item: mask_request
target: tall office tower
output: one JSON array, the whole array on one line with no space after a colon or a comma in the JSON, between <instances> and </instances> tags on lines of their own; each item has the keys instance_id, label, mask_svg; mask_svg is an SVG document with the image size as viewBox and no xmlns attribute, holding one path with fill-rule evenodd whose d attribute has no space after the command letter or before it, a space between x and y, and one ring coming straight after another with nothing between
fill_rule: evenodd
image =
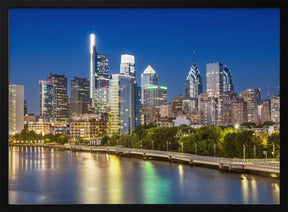
<instances>
[{"instance_id":1,"label":"tall office tower","mask_svg":"<svg viewBox=\"0 0 288 212\"><path fill-rule=\"evenodd\" d=\"M20 133L24 127L24 86L22 85L16 85L9 82L9 134L11 134Z\"/></svg>"},{"instance_id":2,"label":"tall office tower","mask_svg":"<svg viewBox=\"0 0 288 212\"><path fill-rule=\"evenodd\" d=\"M233 93L234 91L234 86L232 82L232 74L230 70L228 69L226 65L225 65L223 69L223 93Z\"/></svg>"},{"instance_id":3,"label":"tall office tower","mask_svg":"<svg viewBox=\"0 0 288 212\"><path fill-rule=\"evenodd\" d=\"M70 97L69 110L69 115L70 117L75 115L78 116L88 112L90 110L91 106L91 100L89 96L89 81L85 78L79 78L75 76L74 75L74 79L71 80L71 87L70 91L71 93Z\"/></svg>"},{"instance_id":4,"label":"tall office tower","mask_svg":"<svg viewBox=\"0 0 288 212\"><path fill-rule=\"evenodd\" d=\"M134 84L134 77L129 76L121 74L113 74L110 80L109 95L110 95L109 100L110 105L109 118L109 132L112 133L129 134L135 129L136 125L136 94L135 96L136 90ZM141 123L141 116L140 121Z\"/></svg>"},{"instance_id":5,"label":"tall office tower","mask_svg":"<svg viewBox=\"0 0 288 212\"><path fill-rule=\"evenodd\" d=\"M215 98L214 96L210 96L206 93L203 93L198 96L198 116L199 118L198 123L202 125L206 125L213 126L219 125L219 114L217 109L218 107L219 102L219 98Z\"/></svg>"},{"instance_id":6,"label":"tall office tower","mask_svg":"<svg viewBox=\"0 0 288 212\"><path fill-rule=\"evenodd\" d=\"M218 62L216 63L208 63L206 66L206 91L209 97L213 96L214 97L218 97L222 96L223 92L223 67L222 63L218 63Z\"/></svg>"},{"instance_id":7,"label":"tall office tower","mask_svg":"<svg viewBox=\"0 0 288 212\"><path fill-rule=\"evenodd\" d=\"M172 100L172 107L173 113L177 118L177 116L181 116L183 115L182 106L182 102L184 98L184 96L182 95L177 95L179 96L174 96Z\"/></svg>"},{"instance_id":8,"label":"tall office tower","mask_svg":"<svg viewBox=\"0 0 288 212\"><path fill-rule=\"evenodd\" d=\"M92 101L92 107L94 108L96 104L99 104L99 101L101 102L102 100L98 100L97 95L95 95L95 89L107 88L109 86L108 63L108 56L103 55L97 53L96 48L95 36L94 34L90 34L90 97ZM101 92L104 93L106 92Z\"/></svg>"},{"instance_id":9,"label":"tall office tower","mask_svg":"<svg viewBox=\"0 0 288 212\"><path fill-rule=\"evenodd\" d=\"M132 55L125 54L121 55L120 72L120 74L122 74L134 77L135 81L136 79L136 73L135 64L135 60L133 55ZM136 81L135 82L136 84Z\"/></svg>"},{"instance_id":10,"label":"tall office tower","mask_svg":"<svg viewBox=\"0 0 288 212\"><path fill-rule=\"evenodd\" d=\"M203 89L201 75L200 77L200 72L195 62L195 52L193 52L193 63L191 67L190 66L190 70L186 79L185 94L187 96L197 99L199 94L201 94Z\"/></svg>"},{"instance_id":11,"label":"tall office tower","mask_svg":"<svg viewBox=\"0 0 288 212\"><path fill-rule=\"evenodd\" d=\"M54 118L55 118L56 98L56 88L53 83L52 83L45 81L41 80L39 81L40 91L40 117L44 119L45 121L49 121L49 119Z\"/></svg>"},{"instance_id":12,"label":"tall office tower","mask_svg":"<svg viewBox=\"0 0 288 212\"><path fill-rule=\"evenodd\" d=\"M231 122L232 120L232 125L236 125L236 124L240 125L241 123L246 122L248 121L248 117L247 102L243 101L243 99L241 98L236 98L236 101L231 103L232 113Z\"/></svg>"},{"instance_id":13,"label":"tall office tower","mask_svg":"<svg viewBox=\"0 0 288 212\"><path fill-rule=\"evenodd\" d=\"M261 99L260 94L260 90L258 89L246 89L245 91L241 92L240 93L240 98L243 98L243 101L247 102L248 118L248 122L253 122L257 124L259 123L258 120L258 104L260 104Z\"/></svg>"},{"instance_id":14,"label":"tall office tower","mask_svg":"<svg viewBox=\"0 0 288 212\"><path fill-rule=\"evenodd\" d=\"M56 92L56 100L55 115L56 121L67 121L69 113L68 108L68 104L67 85L67 79L64 75L59 75L51 73L49 77L47 77L47 82L51 83L55 86Z\"/></svg>"},{"instance_id":15,"label":"tall office tower","mask_svg":"<svg viewBox=\"0 0 288 212\"><path fill-rule=\"evenodd\" d=\"M145 105L148 105L152 107L158 107L166 102L167 102L167 88L166 86L150 85L151 86L146 86L146 88L144 90L144 95L142 95L144 98L144 102L141 102Z\"/></svg>"},{"instance_id":16,"label":"tall office tower","mask_svg":"<svg viewBox=\"0 0 288 212\"><path fill-rule=\"evenodd\" d=\"M280 95L273 95L271 98L271 121L276 123L279 128L280 126Z\"/></svg>"},{"instance_id":17,"label":"tall office tower","mask_svg":"<svg viewBox=\"0 0 288 212\"><path fill-rule=\"evenodd\" d=\"M152 68L149 64L141 75L141 91L142 95L141 97L142 105L144 102L144 90L145 88L146 90L147 86L157 86L158 84L158 75L153 68Z\"/></svg>"},{"instance_id":18,"label":"tall office tower","mask_svg":"<svg viewBox=\"0 0 288 212\"><path fill-rule=\"evenodd\" d=\"M260 123L262 124L267 121L271 121L271 104L270 99L266 99L262 101L261 116L261 120L260 120L261 122Z\"/></svg>"}]
</instances>

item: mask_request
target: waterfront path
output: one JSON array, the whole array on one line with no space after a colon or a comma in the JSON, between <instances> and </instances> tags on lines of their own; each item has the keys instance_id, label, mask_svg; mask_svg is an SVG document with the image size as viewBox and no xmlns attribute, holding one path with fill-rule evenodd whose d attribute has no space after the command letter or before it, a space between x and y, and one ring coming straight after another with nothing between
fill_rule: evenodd
<instances>
[{"instance_id":1,"label":"waterfront path","mask_svg":"<svg viewBox=\"0 0 288 212\"><path fill-rule=\"evenodd\" d=\"M216 166L220 169L224 169L232 171L233 170L247 170L265 172L271 173L280 174L280 159L247 159L212 157L178 152L164 151L153 150L143 149L125 148L121 147L97 146L82 146L66 144L65 148L69 150L82 151L88 151L92 152L99 151L121 153L119 154L127 155L131 154L143 156L144 159L148 157L155 157L166 158L171 161L175 160L188 162L192 165L202 164Z\"/></svg>"}]
</instances>

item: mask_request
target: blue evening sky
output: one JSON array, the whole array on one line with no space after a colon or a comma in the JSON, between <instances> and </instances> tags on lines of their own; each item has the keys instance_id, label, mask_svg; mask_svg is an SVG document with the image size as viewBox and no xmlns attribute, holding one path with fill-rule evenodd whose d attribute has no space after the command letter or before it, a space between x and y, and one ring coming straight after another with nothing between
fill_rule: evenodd
<instances>
[{"instance_id":1,"label":"blue evening sky","mask_svg":"<svg viewBox=\"0 0 288 212\"><path fill-rule=\"evenodd\" d=\"M270 97L278 92L280 69L280 36L279 9L273 9L9 9L9 80L14 84L24 85L24 91L28 106L28 113L39 114L39 80L45 80L49 73L64 74L68 79L68 93L70 97L70 80L75 76L89 78L89 33L96 33L96 48L98 53L109 56L109 73L119 73L121 54L131 54L135 56L137 81L140 86L140 75L149 64L159 74L159 84L168 86L168 101L172 102L173 95L185 94L185 81L193 60L193 51L196 51L196 63L199 67L203 82L203 88L206 93L206 63L220 62L226 65L232 72L234 88L237 94L249 88L260 88L263 99L267 98L267 88L269 84Z\"/></svg>"}]
</instances>

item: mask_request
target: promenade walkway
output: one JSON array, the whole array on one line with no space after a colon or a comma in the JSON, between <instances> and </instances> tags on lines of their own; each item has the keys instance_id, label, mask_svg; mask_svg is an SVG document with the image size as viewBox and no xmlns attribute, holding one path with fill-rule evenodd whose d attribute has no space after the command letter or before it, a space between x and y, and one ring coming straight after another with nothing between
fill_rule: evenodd
<instances>
[{"instance_id":1,"label":"promenade walkway","mask_svg":"<svg viewBox=\"0 0 288 212\"><path fill-rule=\"evenodd\" d=\"M70 145L65 145L66 149L72 150L91 151L89 152L97 151L112 152L124 154L131 154L140 155L144 158L151 157L155 157L166 158L172 161L176 160L189 162L191 165L202 164L217 166L219 169L236 170L248 170L259 171L278 174L280 173L280 159L240 159L215 157L203 156L185 153L178 152L164 151L153 150L143 149L125 148L121 147L97 146L86 146Z\"/></svg>"}]
</instances>

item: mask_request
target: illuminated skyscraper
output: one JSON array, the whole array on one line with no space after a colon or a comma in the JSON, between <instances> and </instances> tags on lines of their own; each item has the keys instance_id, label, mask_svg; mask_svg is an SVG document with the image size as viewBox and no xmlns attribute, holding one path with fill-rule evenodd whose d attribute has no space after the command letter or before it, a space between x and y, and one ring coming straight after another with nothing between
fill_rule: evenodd
<instances>
[{"instance_id":1,"label":"illuminated skyscraper","mask_svg":"<svg viewBox=\"0 0 288 212\"><path fill-rule=\"evenodd\" d=\"M271 98L271 121L276 123L279 128L280 126L280 95L273 95Z\"/></svg>"},{"instance_id":2,"label":"illuminated skyscraper","mask_svg":"<svg viewBox=\"0 0 288 212\"><path fill-rule=\"evenodd\" d=\"M24 86L22 85L17 85L10 83L9 84L9 134L11 134L20 133L23 128L24 130Z\"/></svg>"},{"instance_id":3,"label":"illuminated skyscraper","mask_svg":"<svg viewBox=\"0 0 288 212\"><path fill-rule=\"evenodd\" d=\"M88 112L90 110L91 104L91 100L89 96L89 80L88 82L86 78L79 78L75 76L73 77L75 78L71 80L71 88L70 92L71 92L69 108L69 113L70 117L73 115L81 115Z\"/></svg>"},{"instance_id":4,"label":"illuminated skyscraper","mask_svg":"<svg viewBox=\"0 0 288 212\"><path fill-rule=\"evenodd\" d=\"M134 77L134 80L136 76L135 67L135 60L133 55L124 54L122 55L121 55L120 72L120 74L122 74Z\"/></svg>"},{"instance_id":5,"label":"illuminated skyscraper","mask_svg":"<svg viewBox=\"0 0 288 212\"><path fill-rule=\"evenodd\" d=\"M206 93L207 93L209 97L221 97L223 93L223 67L222 63L218 63L218 62L216 63L208 63L206 66Z\"/></svg>"},{"instance_id":6,"label":"illuminated skyscraper","mask_svg":"<svg viewBox=\"0 0 288 212\"><path fill-rule=\"evenodd\" d=\"M96 93L95 89L108 88L109 84L108 67L108 56L103 55L97 53L96 48L95 36L94 34L90 34L90 97L92 100L92 107L96 109L97 112L97 107L95 107L101 103L98 102L103 102L103 99L98 99L98 95L94 94ZM104 93L106 92L102 92L102 94Z\"/></svg>"},{"instance_id":7,"label":"illuminated skyscraper","mask_svg":"<svg viewBox=\"0 0 288 212\"><path fill-rule=\"evenodd\" d=\"M50 118L55 118L56 100L56 89L53 83L41 80L40 82L39 80L40 92L40 117L47 121L49 121Z\"/></svg>"},{"instance_id":8,"label":"illuminated skyscraper","mask_svg":"<svg viewBox=\"0 0 288 212\"><path fill-rule=\"evenodd\" d=\"M49 77L47 77L47 82L51 83L55 86L56 92L56 106L54 110L55 114L56 121L67 121L69 113L68 103L67 86L67 79L64 75L53 74L51 72Z\"/></svg>"},{"instance_id":9,"label":"illuminated skyscraper","mask_svg":"<svg viewBox=\"0 0 288 212\"><path fill-rule=\"evenodd\" d=\"M157 86L158 84L158 75L153 68L149 65L147 67L141 75L141 91L142 95L141 100L143 105L144 103L144 90L145 88L146 90L147 86Z\"/></svg>"},{"instance_id":10,"label":"illuminated skyscraper","mask_svg":"<svg viewBox=\"0 0 288 212\"><path fill-rule=\"evenodd\" d=\"M203 89L202 82L202 81L199 70L195 62L195 55L194 57L195 52L193 52L193 63L191 67L190 66L190 70L186 79L185 95L190 97L193 98L197 99L199 94L201 94Z\"/></svg>"},{"instance_id":11,"label":"illuminated skyscraper","mask_svg":"<svg viewBox=\"0 0 288 212\"><path fill-rule=\"evenodd\" d=\"M232 74L230 70L228 69L226 65L225 65L223 69L223 93L233 93L234 91L234 86L232 82Z\"/></svg>"},{"instance_id":12,"label":"illuminated skyscraper","mask_svg":"<svg viewBox=\"0 0 288 212\"><path fill-rule=\"evenodd\" d=\"M258 104L260 104L261 99L260 94L260 90L258 89L246 89L245 91L241 92L240 93L240 98L243 98L243 101L246 102L247 102L248 118L248 122L252 122L257 123L259 122L258 117Z\"/></svg>"}]
</instances>

